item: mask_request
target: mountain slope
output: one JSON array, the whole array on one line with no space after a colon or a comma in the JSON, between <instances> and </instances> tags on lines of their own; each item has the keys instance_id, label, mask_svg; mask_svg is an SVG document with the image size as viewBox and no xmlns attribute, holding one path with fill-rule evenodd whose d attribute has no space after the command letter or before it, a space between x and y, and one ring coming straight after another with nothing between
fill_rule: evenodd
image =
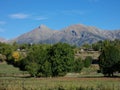
<instances>
[{"instance_id":1,"label":"mountain slope","mask_svg":"<svg viewBox=\"0 0 120 90\"><path fill-rule=\"evenodd\" d=\"M30 32L24 34L20 36L13 41L16 41L18 43L40 43L40 42L45 40L51 37L55 31L52 30L48 28L44 25L40 25L39 27L35 29Z\"/></svg>"},{"instance_id":2,"label":"mountain slope","mask_svg":"<svg viewBox=\"0 0 120 90\"><path fill-rule=\"evenodd\" d=\"M98 31L85 26L78 24L80 25L74 25L63 29L53 35L52 34L52 38L51 36L50 38L46 40L46 43L52 43L63 42L68 43L74 45L79 45L77 46L81 45L81 44L86 42L87 43L91 43L101 40L106 39L104 37L99 35L99 31L100 33L99 29Z\"/></svg>"},{"instance_id":3,"label":"mountain slope","mask_svg":"<svg viewBox=\"0 0 120 90\"><path fill-rule=\"evenodd\" d=\"M0 42L6 42L6 39L0 37Z\"/></svg>"},{"instance_id":4,"label":"mountain slope","mask_svg":"<svg viewBox=\"0 0 120 90\"><path fill-rule=\"evenodd\" d=\"M77 25L72 25L68 27L61 29L63 30L57 30L59 31L52 30L48 28L44 25L42 25L35 29L30 32L24 34L20 36L13 41L16 41L18 43L46 43L53 44L59 42L63 42L68 43L73 45L77 45L77 46L81 45L85 43L93 43L98 41L101 40L110 39L108 40L120 39L120 30L112 31L102 30L95 27L87 26L80 24L75 24Z\"/></svg>"}]
</instances>

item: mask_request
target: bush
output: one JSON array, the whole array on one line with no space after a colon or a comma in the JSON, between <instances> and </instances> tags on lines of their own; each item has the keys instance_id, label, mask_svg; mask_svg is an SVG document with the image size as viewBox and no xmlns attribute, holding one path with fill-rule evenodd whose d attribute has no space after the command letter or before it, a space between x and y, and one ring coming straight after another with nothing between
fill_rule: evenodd
<instances>
[{"instance_id":1,"label":"bush","mask_svg":"<svg viewBox=\"0 0 120 90\"><path fill-rule=\"evenodd\" d=\"M83 62L81 58L77 58L74 62L74 69L73 67L74 72L75 72L79 73L82 69L84 66Z\"/></svg>"},{"instance_id":2,"label":"bush","mask_svg":"<svg viewBox=\"0 0 120 90\"><path fill-rule=\"evenodd\" d=\"M26 70L32 75L30 76L36 77L39 69L39 67L37 63L33 62L34 63L30 63L26 66Z\"/></svg>"},{"instance_id":3,"label":"bush","mask_svg":"<svg viewBox=\"0 0 120 90\"><path fill-rule=\"evenodd\" d=\"M92 57L91 56L87 56L84 61L84 67L88 68L88 66L89 68L92 63Z\"/></svg>"}]
</instances>

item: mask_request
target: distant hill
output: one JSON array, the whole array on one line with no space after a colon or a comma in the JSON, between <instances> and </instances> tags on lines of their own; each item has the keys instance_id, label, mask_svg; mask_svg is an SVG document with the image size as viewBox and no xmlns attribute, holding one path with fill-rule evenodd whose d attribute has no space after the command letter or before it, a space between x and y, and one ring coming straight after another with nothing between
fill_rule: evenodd
<instances>
[{"instance_id":1,"label":"distant hill","mask_svg":"<svg viewBox=\"0 0 120 90\"><path fill-rule=\"evenodd\" d=\"M7 40L3 38L0 37L0 42L6 42Z\"/></svg>"},{"instance_id":2,"label":"distant hill","mask_svg":"<svg viewBox=\"0 0 120 90\"><path fill-rule=\"evenodd\" d=\"M70 26L57 31L55 30L50 29L46 26L45 25L41 25L37 28L33 29L33 30L18 37L13 40L14 41L16 41L18 43L44 43L53 44L59 42L63 42L68 43L72 45L76 45L79 46L85 43L91 43L89 44L96 42L100 40L104 40L108 39L109 40L120 39L120 30L115 30L111 31L98 29L98 28L90 26L86 26L81 24L75 24L77 25L72 25Z\"/></svg>"}]
</instances>

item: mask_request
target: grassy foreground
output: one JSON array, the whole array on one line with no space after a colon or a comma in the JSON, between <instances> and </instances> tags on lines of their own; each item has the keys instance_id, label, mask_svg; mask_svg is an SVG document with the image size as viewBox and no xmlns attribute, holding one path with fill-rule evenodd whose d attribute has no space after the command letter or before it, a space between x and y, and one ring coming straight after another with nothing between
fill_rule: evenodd
<instances>
[{"instance_id":1,"label":"grassy foreground","mask_svg":"<svg viewBox=\"0 0 120 90\"><path fill-rule=\"evenodd\" d=\"M90 68L86 68L82 71L82 75L76 75L76 77L75 77L74 73L72 77L71 73L69 78L69 75L66 77L47 78L30 78L25 76L29 76L28 75L26 71L23 77L23 72L16 68L11 65L9 65L4 62L5 63L0 63L0 90L120 90L120 78L109 78L101 77L103 76L96 73L97 68L95 68L95 71L93 66ZM89 76L90 74L90 78ZM86 77L88 78L85 78Z\"/></svg>"},{"instance_id":2,"label":"grassy foreground","mask_svg":"<svg viewBox=\"0 0 120 90\"><path fill-rule=\"evenodd\" d=\"M120 90L120 78L76 78L66 77L50 78L19 78L15 77L17 78L7 77L1 77L0 80L0 90Z\"/></svg>"},{"instance_id":3,"label":"grassy foreground","mask_svg":"<svg viewBox=\"0 0 120 90\"><path fill-rule=\"evenodd\" d=\"M5 62L1 62L3 63L0 63L0 77L4 77L13 76L22 76L23 74L23 71L20 71L19 68L14 67L13 65L9 65ZM25 74L27 75L29 73L25 72L24 73Z\"/></svg>"}]
</instances>

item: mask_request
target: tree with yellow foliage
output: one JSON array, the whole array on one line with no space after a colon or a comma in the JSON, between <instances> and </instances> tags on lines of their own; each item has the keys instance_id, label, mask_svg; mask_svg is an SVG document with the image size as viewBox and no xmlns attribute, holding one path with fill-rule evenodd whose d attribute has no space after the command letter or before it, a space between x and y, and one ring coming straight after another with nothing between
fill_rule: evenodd
<instances>
[{"instance_id":1,"label":"tree with yellow foliage","mask_svg":"<svg viewBox=\"0 0 120 90\"><path fill-rule=\"evenodd\" d=\"M20 53L18 51L14 51L12 54L12 58L13 57L15 61L18 61L20 57Z\"/></svg>"}]
</instances>

